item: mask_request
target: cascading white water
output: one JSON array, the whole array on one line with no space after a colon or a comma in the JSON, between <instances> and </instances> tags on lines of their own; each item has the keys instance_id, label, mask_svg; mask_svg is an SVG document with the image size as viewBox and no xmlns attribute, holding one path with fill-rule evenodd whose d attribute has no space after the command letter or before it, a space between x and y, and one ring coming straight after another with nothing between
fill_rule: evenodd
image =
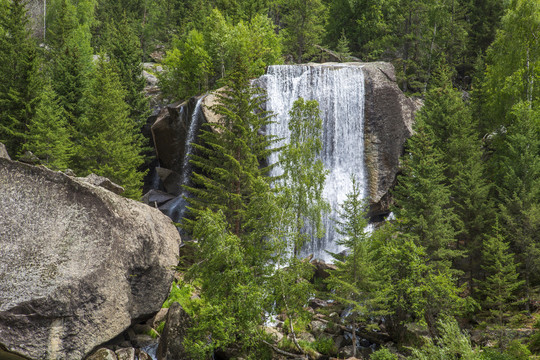
<instances>
[{"instance_id":1,"label":"cascading white water","mask_svg":"<svg viewBox=\"0 0 540 360\"><path fill-rule=\"evenodd\" d=\"M180 185L191 185L190 180L193 170L190 162L190 158L193 152L193 144L196 140L196 137L201 125L202 119L202 102L205 96L203 96L197 101L191 117L188 131L184 147L184 157L182 161L182 171ZM162 211L174 221L180 223L185 214L187 203L186 199L184 198L190 195L182 188L180 195L168 202L160 208ZM184 112L183 106L180 111L180 117Z\"/></svg>"},{"instance_id":2,"label":"cascading white water","mask_svg":"<svg viewBox=\"0 0 540 360\"><path fill-rule=\"evenodd\" d=\"M367 180L364 165L364 77L361 65L345 64L333 64L313 65L278 65L269 67L267 73L256 82L266 90L268 98L265 109L276 114L275 123L268 126L267 133L284 139L274 146L278 147L283 145L288 141L290 133L288 129L289 114L294 102L300 97L309 100L318 100L323 122L323 147L321 155L325 168L329 170L324 190L324 195L333 210L324 219L326 234L323 239L314 239L302 249L302 255L313 254L317 258L327 261L332 259L324 250L336 253L343 250L336 242L339 235L335 230L335 219L339 219L337 210L352 188L350 177L353 173L357 178L364 197L367 193ZM271 164L277 163L279 154L273 154L269 160ZM275 167L270 175L276 176L282 173L282 169Z\"/></svg>"}]
</instances>

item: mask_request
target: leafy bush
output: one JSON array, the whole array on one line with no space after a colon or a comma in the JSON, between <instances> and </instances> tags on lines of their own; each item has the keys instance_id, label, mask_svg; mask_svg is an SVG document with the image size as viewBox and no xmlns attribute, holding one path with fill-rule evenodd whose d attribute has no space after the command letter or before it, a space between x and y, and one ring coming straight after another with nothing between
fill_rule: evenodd
<instances>
[{"instance_id":1,"label":"leafy bush","mask_svg":"<svg viewBox=\"0 0 540 360\"><path fill-rule=\"evenodd\" d=\"M338 350L333 339L329 337L322 337L318 339L317 339L313 345L316 351L317 351L322 354L327 355L337 355Z\"/></svg>"},{"instance_id":2,"label":"leafy bush","mask_svg":"<svg viewBox=\"0 0 540 360\"><path fill-rule=\"evenodd\" d=\"M179 281L173 283L170 294L162 306L162 308L169 308L173 302L178 302L182 307L190 316L194 316L194 311L197 305L197 301L191 299L194 289L193 287L183 282Z\"/></svg>"},{"instance_id":3,"label":"leafy bush","mask_svg":"<svg viewBox=\"0 0 540 360\"><path fill-rule=\"evenodd\" d=\"M387 348L382 348L371 354L370 359L371 360L398 360L398 356L389 351Z\"/></svg>"},{"instance_id":4,"label":"leafy bush","mask_svg":"<svg viewBox=\"0 0 540 360\"><path fill-rule=\"evenodd\" d=\"M420 349L412 349L412 355L409 359L424 360L432 360L436 359L443 360L463 359L464 360L475 360L477 357L473 349L469 338L466 334L462 333L455 319L451 318L438 321L438 328L440 333L440 337L436 343L431 339Z\"/></svg>"},{"instance_id":5,"label":"leafy bush","mask_svg":"<svg viewBox=\"0 0 540 360\"><path fill-rule=\"evenodd\" d=\"M530 350L523 344L518 340L514 340L509 343L509 344L505 352L509 357L515 360L528 360L531 354Z\"/></svg>"},{"instance_id":6,"label":"leafy bush","mask_svg":"<svg viewBox=\"0 0 540 360\"><path fill-rule=\"evenodd\" d=\"M481 352L479 356L479 360L511 360L514 358L511 358L508 354L502 353L492 348L488 348L490 349L485 349Z\"/></svg>"}]
</instances>

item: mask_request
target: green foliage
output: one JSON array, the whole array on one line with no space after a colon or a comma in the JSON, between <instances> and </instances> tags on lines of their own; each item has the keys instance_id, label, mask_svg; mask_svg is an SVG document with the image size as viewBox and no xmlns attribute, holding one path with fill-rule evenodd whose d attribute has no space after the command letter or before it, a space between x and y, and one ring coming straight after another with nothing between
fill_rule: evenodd
<instances>
[{"instance_id":1,"label":"green foliage","mask_svg":"<svg viewBox=\"0 0 540 360\"><path fill-rule=\"evenodd\" d=\"M324 231L322 224L322 213L329 211L329 206L322 196L322 192L328 171L324 169L324 165L318 156L322 148L322 122L317 100L304 101L303 97L295 101L291 110L289 123L290 137L289 143L282 151L280 155L280 162L284 172L280 189L282 195L281 199L283 208L286 212L285 220L290 232L287 246L292 250L294 256L298 255L301 248L309 238L309 234L305 234L305 228L311 227L317 237L321 237Z\"/></svg>"},{"instance_id":2,"label":"green foliage","mask_svg":"<svg viewBox=\"0 0 540 360\"><path fill-rule=\"evenodd\" d=\"M163 332L164 328L166 324L166 322L165 321L161 321L158 325L155 330L157 331L157 333L161 335Z\"/></svg>"},{"instance_id":3,"label":"green foliage","mask_svg":"<svg viewBox=\"0 0 540 360\"><path fill-rule=\"evenodd\" d=\"M524 282L518 280L517 266L514 262L514 256L509 250L509 244L505 242L501 233L501 229L497 220L493 227L494 235L487 238L483 245L484 248L482 252L483 260L483 269L487 275L485 280L481 284L481 290L485 297L484 307L489 310L491 317L496 323L499 329L499 346L503 348L504 327L505 319L509 314L510 307L514 304L516 298L515 294L516 290L522 286Z\"/></svg>"},{"instance_id":4,"label":"green foliage","mask_svg":"<svg viewBox=\"0 0 540 360\"><path fill-rule=\"evenodd\" d=\"M325 337L323 336L316 340L312 345L315 350L321 354L333 356L337 356L338 350L333 338L329 337Z\"/></svg>"},{"instance_id":5,"label":"green foliage","mask_svg":"<svg viewBox=\"0 0 540 360\"><path fill-rule=\"evenodd\" d=\"M407 152L403 159L403 175L398 178L398 184L394 190L396 204L394 212L399 220L398 227L405 237L409 237L418 245L424 247L431 262L437 265L441 270L448 269L450 260L459 255L455 248L455 231L453 227L456 217L450 205L450 188L445 182L444 172L445 168L440 150L434 146L434 137L428 126L424 122L421 113L416 120L416 134L407 141Z\"/></svg>"},{"instance_id":6,"label":"green foliage","mask_svg":"<svg viewBox=\"0 0 540 360\"><path fill-rule=\"evenodd\" d=\"M412 349L412 355L409 359L420 360L451 360L455 359L472 360L478 359L474 351L468 336L461 331L455 319L451 318L446 318L448 319L438 321L438 325L440 336L436 341L433 339L426 339L427 343L420 349Z\"/></svg>"},{"instance_id":7,"label":"green foliage","mask_svg":"<svg viewBox=\"0 0 540 360\"><path fill-rule=\"evenodd\" d=\"M398 360L398 356L389 351L387 348L381 348L370 355L370 360Z\"/></svg>"},{"instance_id":8,"label":"green foliage","mask_svg":"<svg viewBox=\"0 0 540 360\"><path fill-rule=\"evenodd\" d=\"M330 289L334 290L331 296L337 301L351 309L351 313L346 319L352 327L353 349L353 357L356 356L356 329L359 321L364 321L368 318L371 293L374 289L373 278L373 267L369 252L369 236L366 231L367 223L366 203L362 198L362 191L355 176L351 174L352 189L341 206L340 217L337 228L338 233L342 236L336 243L345 247L347 253L343 259L335 258L336 271L332 271L327 281Z\"/></svg>"},{"instance_id":9,"label":"green foliage","mask_svg":"<svg viewBox=\"0 0 540 360\"><path fill-rule=\"evenodd\" d=\"M36 106L35 115L30 121L28 128L27 144L26 142L23 148L30 151L41 160L42 164L56 170L62 170L67 168L72 151L72 145L69 132L63 110L60 105L56 95L50 84L46 84L41 93L39 98L39 102Z\"/></svg>"},{"instance_id":10,"label":"green foliage","mask_svg":"<svg viewBox=\"0 0 540 360\"><path fill-rule=\"evenodd\" d=\"M77 121L75 125L76 135L76 154L73 166L74 170L82 175L92 173L104 176L125 188L124 196L140 199L142 183L144 173L137 170L144 160L141 152L143 141L137 125L134 121L129 118L129 106L125 103L126 91L122 86L118 75L115 71L112 64L101 55L97 63L84 98L84 113Z\"/></svg>"},{"instance_id":11,"label":"green foliage","mask_svg":"<svg viewBox=\"0 0 540 360\"><path fill-rule=\"evenodd\" d=\"M279 2L283 9L283 13L282 20L284 25L282 30L286 52L291 55L296 63L301 63L304 61L310 60L316 51L314 45L320 44L324 31L325 14L326 10L324 4L321 0L288 0Z\"/></svg>"},{"instance_id":12,"label":"green foliage","mask_svg":"<svg viewBox=\"0 0 540 360\"><path fill-rule=\"evenodd\" d=\"M243 67L237 70L229 82L229 86L217 93L218 102L210 109L221 118L218 123L208 124L206 129L202 130L199 136L203 144L195 146L201 155L193 155L191 161L196 168L192 180L197 187L186 188L195 196L189 200L194 218L207 208L222 211L232 232L243 240L247 240L243 235L257 230L255 225L249 220L260 216L261 207L251 202L255 199L263 201L270 207L269 198L264 196L270 192L268 184L270 180L264 176L268 170L259 166L267 157L271 151L267 149L272 139L258 131L270 122L270 115L260 108L266 98L259 89L250 86ZM186 229L192 228L192 221L185 219ZM261 238L252 241L260 242Z\"/></svg>"},{"instance_id":13,"label":"green foliage","mask_svg":"<svg viewBox=\"0 0 540 360\"><path fill-rule=\"evenodd\" d=\"M513 125L509 127L503 141L498 145L496 154L492 159L492 165L495 169L495 176L497 187L502 233L516 254L516 258L521 264L520 273L525 281L525 293L527 310L532 294L532 288L540 283L540 236L540 214L538 205L540 200L540 112L529 107L527 103L518 103L510 115L513 119Z\"/></svg>"},{"instance_id":14,"label":"green foliage","mask_svg":"<svg viewBox=\"0 0 540 360\"><path fill-rule=\"evenodd\" d=\"M126 91L125 102L130 106L130 118L141 126L146 122L146 119L149 114L149 105L144 93L146 82L142 75L143 68L141 63L143 55L140 45L140 40L135 31L133 26L129 24L128 19L124 14L124 18L116 22L109 23L105 32L103 50L109 57L119 75L122 85Z\"/></svg>"},{"instance_id":15,"label":"green foliage","mask_svg":"<svg viewBox=\"0 0 540 360\"><path fill-rule=\"evenodd\" d=\"M29 121L34 115L34 108L37 99L40 79L38 75L39 59L34 41L30 37L30 32L28 28L28 18L24 0L15 0L0 4L0 30L0 142L4 143L9 154L14 157L18 156L26 139Z\"/></svg>"},{"instance_id":16,"label":"green foliage","mask_svg":"<svg viewBox=\"0 0 540 360\"><path fill-rule=\"evenodd\" d=\"M185 99L191 96L205 92L208 87L208 78L211 73L210 66L211 65L210 58L205 48L203 35L196 30L191 30L187 36L185 42L174 48L168 52L163 62L165 68L165 72L159 75L160 85L164 95L172 99Z\"/></svg>"},{"instance_id":17,"label":"green foliage","mask_svg":"<svg viewBox=\"0 0 540 360\"><path fill-rule=\"evenodd\" d=\"M508 345L505 351L505 354L508 354L512 359L519 360L526 360L530 359L531 353L531 351L523 344L518 340L512 340Z\"/></svg>"},{"instance_id":18,"label":"green foliage","mask_svg":"<svg viewBox=\"0 0 540 360\"><path fill-rule=\"evenodd\" d=\"M193 358L205 358L215 350L233 344L240 346L245 350L257 348L258 343L262 335L261 326L264 320L261 316L264 311L265 297L266 295L259 276L261 269L265 264L260 263L258 268L248 261L251 257L248 249L243 246L241 239L228 230L229 225L221 212L214 213L210 210L202 211L194 226L193 237L198 240L197 248L200 261L191 267L187 274L187 279L197 282L200 286L203 304L194 317L194 325L189 331L189 335L185 345Z\"/></svg>"},{"instance_id":19,"label":"green foliage","mask_svg":"<svg viewBox=\"0 0 540 360\"><path fill-rule=\"evenodd\" d=\"M195 290L193 286L181 281L175 281L172 285L169 295L164 303L163 302L162 308L169 308L174 302L178 302L182 307L190 316L194 316L199 302L195 299L191 299Z\"/></svg>"},{"instance_id":20,"label":"green foliage","mask_svg":"<svg viewBox=\"0 0 540 360\"><path fill-rule=\"evenodd\" d=\"M482 91L485 98L485 106L483 107L482 128L485 132L498 131L501 125L506 126L512 123L511 109L521 101L528 102L531 106L536 107L540 92L539 87L534 84L539 81L540 49L540 41L537 35L540 30L540 5L537 1L517 0L511 0L501 22L501 28L487 53L487 62L486 77Z\"/></svg>"},{"instance_id":21,"label":"green foliage","mask_svg":"<svg viewBox=\"0 0 540 360\"><path fill-rule=\"evenodd\" d=\"M47 54L50 66L49 71L53 87L66 114L66 120L72 126L83 113L83 106L82 99L89 83L89 78L93 69L91 39L90 27L93 21L93 0L85 0L76 5L70 0L60 0L52 4L51 13L56 14L49 24L47 39L50 50Z\"/></svg>"},{"instance_id":22,"label":"green foliage","mask_svg":"<svg viewBox=\"0 0 540 360\"><path fill-rule=\"evenodd\" d=\"M441 154L440 162L446 166L441 170L444 176L441 180L447 186L450 193L449 204L456 215L452 222L455 232L457 242L463 250L467 251L466 265L461 269L466 270L470 294L474 294L475 280L479 275L480 254L484 234L490 231L488 224L493 219L493 206L489 198L491 185L488 179L486 166L483 160L483 154L480 138L477 133L477 119L472 116L470 108L462 99L461 92L453 88L449 76L448 70L444 68L436 74L433 87L426 93L424 105L417 115L417 121L424 123L429 132L433 147Z\"/></svg>"}]
</instances>

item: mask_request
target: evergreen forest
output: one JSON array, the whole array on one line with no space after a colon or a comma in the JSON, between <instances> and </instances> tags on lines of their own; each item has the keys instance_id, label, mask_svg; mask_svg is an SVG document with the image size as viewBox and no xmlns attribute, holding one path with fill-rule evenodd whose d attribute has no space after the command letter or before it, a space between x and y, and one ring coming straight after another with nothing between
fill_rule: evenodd
<instances>
[{"instance_id":1,"label":"evergreen forest","mask_svg":"<svg viewBox=\"0 0 540 360\"><path fill-rule=\"evenodd\" d=\"M338 356L332 338L302 338L315 317L328 326L351 332L355 358L359 339L369 339L374 346L369 359L540 359L540 0L46 0L40 1L0 0L0 139L13 159L33 162L61 172L69 168L81 177L95 172L126 188L124 195L139 201L152 153L150 143L141 131L152 111L142 67L157 77L162 105L219 89L213 110L223 121L203 128L192 163L195 170L190 188L189 215L181 225L190 238L177 268L180 274L165 305L178 300L193 320L184 344L192 359L208 359L226 349L236 358L255 359ZM415 117L414 134L407 142L397 183L392 192L392 217L368 232L367 205L356 184L338 210L342 220L335 224L347 251L337 255L326 280L313 279L313 265L297 255L308 238L304 230L307 225L322 235L321 214L330 211L321 191L325 181L330 181L320 159L322 122L317 102L299 98L290 114L291 142L278 151L283 176L272 179L266 162L275 139L259 131L272 121L273 114L261 109L267 95L250 85L250 80L263 74L269 65L328 61L329 56L342 62L387 61L394 65L400 89L424 104ZM277 317L283 321L284 339L275 343L264 326ZM330 301L333 306L314 310L308 305L316 298ZM332 316L345 310L348 316Z\"/></svg>"}]
</instances>

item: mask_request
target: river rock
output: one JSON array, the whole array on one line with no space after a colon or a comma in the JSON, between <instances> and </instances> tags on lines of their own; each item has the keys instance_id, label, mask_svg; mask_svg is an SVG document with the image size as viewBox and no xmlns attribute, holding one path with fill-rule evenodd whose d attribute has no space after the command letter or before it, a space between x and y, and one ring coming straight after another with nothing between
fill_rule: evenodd
<instances>
[{"instance_id":1,"label":"river rock","mask_svg":"<svg viewBox=\"0 0 540 360\"><path fill-rule=\"evenodd\" d=\"M176 228L167 217L149 206L117 195L80 179L46 169L0 158L0 348L33 359L82 359L98 346L116 337L134 323L146 320L159 310L168 293L173 277L173 268L177 263L180 239Z\"/></svg>"},{"instance_id":2,"label":"river rock","mask_svg":"<svg viewBox=\"0 0 540 360\"><path fill-rule=\"evenodd\" d=\"M186 360L190 359L183 345L183 342L189 328L191 321L188 315L179 303L175 302L170 307L167 315L166 322L157 352L157 360Z\"/></svg>"}]
</instances>

